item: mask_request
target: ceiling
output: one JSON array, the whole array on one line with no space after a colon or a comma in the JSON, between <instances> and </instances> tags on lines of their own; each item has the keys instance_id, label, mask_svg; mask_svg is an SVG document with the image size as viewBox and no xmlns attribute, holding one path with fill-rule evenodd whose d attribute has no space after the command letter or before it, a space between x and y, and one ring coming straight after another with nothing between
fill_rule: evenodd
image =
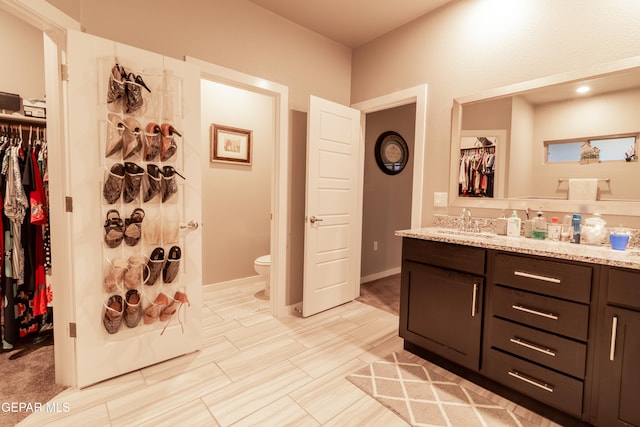
<instances>
[{"instance_id":1,"label":"ceiling","mask_svg":"<svg viewBox=\"0 0 640 427\"><path fill-rule=\"evenodd\" d=\"M352 48L360 46L442 6L454 0L314 0L248 0L257 5L339 43Z\"/></svg>"}]
</instances>

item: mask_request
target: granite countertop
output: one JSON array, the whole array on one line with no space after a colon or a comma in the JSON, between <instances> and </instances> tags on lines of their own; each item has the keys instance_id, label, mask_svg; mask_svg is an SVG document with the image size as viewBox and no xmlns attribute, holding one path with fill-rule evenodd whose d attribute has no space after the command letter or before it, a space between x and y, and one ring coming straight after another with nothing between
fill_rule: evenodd
<instances>
[{"instance_id":1,"label":"granite countertop","mask_svg":"<svg viewBox=\"0 0 640 427\"><path fill-rule=\"evenodd\" d=\"M542 240L538 240L522 237L509 237L487 232L474 233L470 232L462 232L455 229L440 227L429 227L418 229L396 231L395 235L405 237L464 245L547 257L621 267L640 270L640 249L636 248L620 251L611 249L607 244L599 246Z\"/></svg>"}]
</instances>

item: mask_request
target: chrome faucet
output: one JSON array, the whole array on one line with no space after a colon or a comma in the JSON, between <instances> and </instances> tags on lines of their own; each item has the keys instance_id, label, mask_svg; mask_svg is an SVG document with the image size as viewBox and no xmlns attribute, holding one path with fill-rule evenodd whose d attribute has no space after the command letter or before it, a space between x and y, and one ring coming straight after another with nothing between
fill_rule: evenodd
<instances>
[{"instance_id":1,"label":"chrome faucet","mask_svg":"<svg viewBox=\"0 0 640 427\"><path fill-rule=\"evenodd\" d=\"M471 231L472 227L471 225L472 221L471 220L472 216L471 211L470 209L463 208L460 217L458 226L458 230L461 231Z\"/></svg>"}]
</instances>

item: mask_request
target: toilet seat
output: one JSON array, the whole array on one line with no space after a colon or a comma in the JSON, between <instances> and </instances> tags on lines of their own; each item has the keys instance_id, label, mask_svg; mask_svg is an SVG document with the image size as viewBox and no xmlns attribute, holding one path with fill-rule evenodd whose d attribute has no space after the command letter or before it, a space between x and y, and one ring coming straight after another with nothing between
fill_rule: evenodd
<instances>
[{"instance_id":1,"label":"toilet seat","mask_svg":"<svg viewBox=\"0 0 640 427\"><path fill-rule=\"evenodd\" d=\"M269 253L268 255L264 255L259 257L255 260L255 264L257 265L268 266L271 264L271 257Z\"/></svg>"}]
</instances>

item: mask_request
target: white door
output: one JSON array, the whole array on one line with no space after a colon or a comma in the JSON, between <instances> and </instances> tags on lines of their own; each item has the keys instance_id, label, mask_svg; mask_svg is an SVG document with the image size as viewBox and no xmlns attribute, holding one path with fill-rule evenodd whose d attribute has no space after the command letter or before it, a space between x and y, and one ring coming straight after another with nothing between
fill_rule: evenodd
<instances>
[{"instance_id":1,"label":"white door","mask_svg":"<svg viewBox=\"0 0 640 427\"><path fill-rule=\"evenodd\" d=\"M364 149L361 142L360 111L312 96L308 116L308 133L304 273L303 296L303 316L309 316L355 299L359 296L360 276L363 164Z\"/></svg>"},{"instance_id":2,"label":"white door","mask_svg":"<svg viewBox=\"0 0 640 427\"><path fill-rule=\"evenodd\" d=\"M67 42L68 82L68 135L65 143L68 184L67 195L72 198L73 209L68 218L71 235L68 255L72 263L73 313L69 327L71 336L75 334L76 386L81 387L175 357L201 348L201 230L194 226L201 223L200 132L200 71L194 65L75 31L69 31ZM129 200L124 195L113 201L105 199L104 188L115 165L130 162L146 171L149 165L156 165L163 171L161 179L170 185L173 169L183 177L173 174L175 187L170 186L164 201L161 194L145 201L145 186ZM167 127L163 160L135 150L135 138L140 136L146 146L148 135L133 133L124 138L126 147L107 157L107 149L126 133L118 123L119 119L129 129L154 123L171 125L181 136ZM125 85L124 96L134 95L129 109L106 101L111 71L117 61L132 78L139 74L151 91L142 88L144 106L138 110L135 101L136 85ZM126 233L124 241L111 248L117 239L105 239L105 224L110 210L115 210L123 221L140 218L141 210L144 214L139 232L133 227ZM138 292L144 316L136 323L135 291L131 295L128 316L119 325L117 312L107 308L112 297L125 299L132 288ZM113 278L120 262L127 264L125 275L114 283L104 279ZM155 284L144 283L139 277L149 277L152 268L161 272ZM130 165L124 184L136 182L135 167ZM190 303L167 308L176 296L184 302L184 293ZM165 262L150 263L148 260L155 251L158 260L163 250ZM115 220L107 229L119 236L119 226ZM128 146L135 153L127 160Z\"/></svg>"}]
</instances>

